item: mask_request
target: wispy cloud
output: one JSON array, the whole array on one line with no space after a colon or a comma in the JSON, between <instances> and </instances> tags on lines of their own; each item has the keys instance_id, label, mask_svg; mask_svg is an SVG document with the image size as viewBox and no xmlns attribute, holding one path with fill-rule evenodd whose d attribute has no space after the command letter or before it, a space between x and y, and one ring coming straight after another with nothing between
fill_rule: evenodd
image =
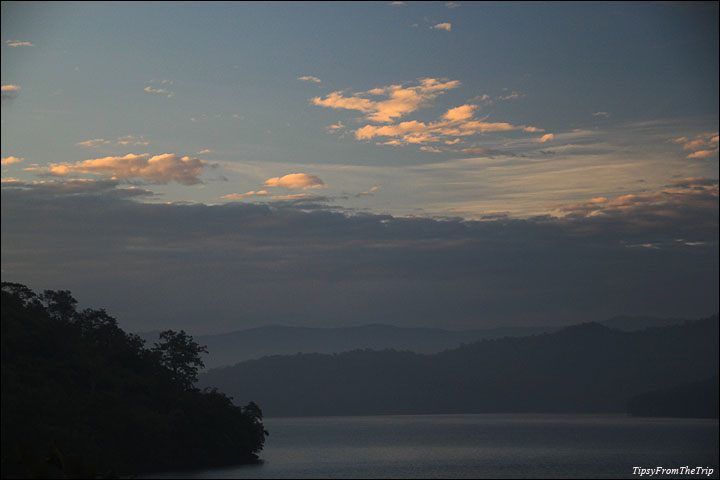
<instances>
[{"instance_id":1,"label":"wispy cloud","mask_svg":"<svg viewBox=\"0 0 720 480\"><path fill-rule=\"evenodd\" d=\"M378 186L374 186L372 187L366 191L357 193L355 196L357 197L366 196L373 196L374 194L379 188Z\"/></svg>"},{"instance_id":2,"label":"wispy cloud","mask_svg":"<svg viewBox=\"0 0 720 480\"><path fill-rule=\"evenodd\" d=\"M421 145L420 150L425 151L436 153L440 153L443 151L442 150L436 147L430 146L422 146Z\"/></svg>"},{"instance_id":3,"label":"wispy cloud","mask_svg":"<svg viewBox=\"0 0 720 480\"><path fill-rule=\"evenodd\" d=\"M91 139L89 140L84 141L80 142L77 142L76 145L94 148L104 144L108 144L111 142L110 141L103 139Z\"/></svg>"},{"instance_id":4,"label":"wispy cloud","mask_svg":"<svg viewBox=\"0 0 720 480\"><path fill-rule=\"evenodd\" d=\"M13 47L34 47L35 45L30 42L26 41L12 40L6 40L5 42L8 46Z\"/></svg>"},{"instance_id":5,"label":"wispy cloud","mask_svg":"<svg viewBox=\"0 0 720 480\"><path fill-rule=\"evenodd\" d=\"M524 96L524 94L521 94L517 92L514 91L508 94L499 96L497 100L512 100L520 98Z\"/></svg>"},{"instance_id":6,"label":"wispy cloud","mask_svg":"<svg viewBox=\"0 0 720 480\"><path fill-rule=\"evenodd\" d=\"M172 91L170 91L164 88L155 88L151 86L147 86L143 89L146 93L160 95L164 95L168 98L171 98L176 94Z\"/></svg>"},{"instance_id":7,"label":"wispy cloud","mask_svg":"<svg viewBox=\"0 0 720 480\"><path fill-rule=\"evenodd\" d=\"M303 77L298 77L298 80L303 81L307 81L315 83L321 83L321 79L317 78L319 77L311 76L301 76Z\"/></svg>"},{"instance_id":8,"label":"wispy cloud","mask_svg":"<svg viewBox=\"0 0 720 480\"><path fill-rule=\"evenodd\" d=\"M235 200L249 197L258 196L266 196L270 193L264 189L259 191L249 191L243 194L237 193L230 194L219 197L222 199L231 200Z\"/></svg>"},{"instance_id":9,"label":"wispy cloud","mask_svg":"<svg viewBox=\"0 0 720 480\"><path fill-rule=\"evenodd\" d=\"M402 1L393 1L388 3L389 6L402 6L406 5L406 2Z\"/></svg>"},{"instance_id":10,"label":"wispy cloud","mask_svg":"<svg viewBox=\"0 0 720 480\"><path fill-rule=\"evenodd\" d=\"M129 145L140 146L145 146L149 144L149 141L144 140L144 136L140 135L141 136L129 135L124 136L120 137L116 140L117 144L125 146Z\"/></svg>"},{"instance_id":11,"label":"wispy cloud","mask_svg":"<svg viewBox=\"0 0 720 480\"><path fill-rule=\"evenodd\" d=\"M51 163L48 169L50 174L61 176L76 173L97 174L116 179L124 180L139 178L162 184L172 181L185 185L191 185L200 183L199 176L202 172L205 162L199 158L183 157L173 154L165 154L152 156L146 153L141 155L130 154L123 156L111 156L74 163Z\"/></svg>"},{"instance_id":12,"label":"wispy cloud","mask_svg":"<svg viewBox=\"0 0 720 480\"><path fill-rule=\"evenodd\" d=\"M315 97L310 100L316 105L336 109L356 110L365 114L367 120L384 123L392 121L416 110L445 91L459 87L461 84L458 80L448 81L431 78L420 79L419 85L408 87L400 85L394 85L377 88L364 92L345 96L342 91L334 91L323 98ZM369 99L380 96L388 99L378 101Z\"/></svg>"},{"instance_id":13,"label":"wispy cloud","mask_svg":"<svg viewBox=\"0 0 720 480\"><path fill-rule=\"evenodd\" d=\"M536 142L540 143L544 143L550 141L552 141L554 138L554 134L552 133L548 133L535 140Z\"/></svg>"},{"instance_id":14,"label":"wispy cloud","mask_svg":"<svg viewBox=\"0 0 720 480\"><path fill-rule=\"evenodd\" d=\"M128 145L139 146L145 146L150 145L148 141L144 140L144 136L127 135L119 137L114 141L97 138L75 143L76 145L85 147L96 148L103 145L128 146Z\"/></svg>"},{"instance_id":15,"label":"wispy cloud","mask_svg":"<svg viewBox=\"0 0 720 480\"><path fill-rule=\"evenodd\" d=\"M439 23L429 28L434 29L438 29L447 31L451 31L452 27L451 23L447 22L442 22L444 23Z\"/></svg>"},{"instance_id":16,"label":"wispy cloud","mask_svg":"<svg viewBox=\"0 0 720 480\"><path fill-rule=\"evenodd\" d=\"M326 131L329 133L337 133L345 128L345 124L344 126L341 121L336 124L330 125L326 127Z\"/></svg>"},{"instance_id":17,"label":"wispy cloud","mask_svg":"<svg viewBox=\"0 0 720 480\"><path fill-rule=\"evenodd\" d=\"M318 177L313 175L309 175L305 173L294 173L279 177L274 177L265 181L264 186L267 187L276 187L290 189L307 189L324 188L325 186L324 182Z\"/></svg>"},{"instance_id":18,"label":"wispy cloud","mask_svg":"<svg viewBox=\"0 0 720 480\"><path fill-rule=\"evenodd\" d=\"M7 157L3 157L1 160L1 165L4 165L3 166L21 162L25 159L21 157L9 156Z\"/></svg>"},{"instance_id":19,"label":"wispy cloud","mask_svg":"<svg viewBox=\"0 0 720 480\"><path fill-rule=\"evenodd\" d=\"M718 132L714 132L710 133L704 133L696 135L694 138L682 137L671 139L670 142L678 144L682 144L684 150L695 150L694 152L687 155L686 158L690 159L705 158L711 156L716 153L718 153Z\"/></svg>"},{"instance_id":20,"label":"wispy cloud","mask_svg":"<svg viewBox=\"0 0 720 480\"><path fill-rule=\"evenodd\" d=\"M609 199L605 197L597 197L578 204L562 206L559 211L560 215L579 215L588 217L599 216L615 216L634 217L640 221L647 222L650 217L682 217L687 209L691 208L695 211L716 212L718 208L718 180L696 177L691 177L673 182L660 190L619 196L613 199Z\"/></svg>"},{"instance_id":21,"label":"wispy cloud","mask_svg":"<svg viewBox=\"0 0 720 480\"><path fill-rule=\"evenodd\" d=\"M445 7L452 9L453 8L457 8L461 6L461 4L456 2L454 2L450 1L452 2L447 2L445 3Z\"/></svg>"},{"instance_id":22,"label":"wispy cloud","mask_svg":"<svg viewBox=\"0 0 720 480\"><path fill-rule=\"evenodd\" d=\"M611 115L607 112L601 111L596 111L598 112L594 112L592 115L596 117L602 117L607 118Z\"/></svg>"},{"instance_id":23,"label":"wispy cloud","mask_svg":"<svg viewBox=\"0 0 720 480\"><path fill-rule=\"evenodd\" d=\"M196 153L199 155L207 154L211 153L214 153L214 151L210 149L204 149Z\"/></svg>"}]
</instances>

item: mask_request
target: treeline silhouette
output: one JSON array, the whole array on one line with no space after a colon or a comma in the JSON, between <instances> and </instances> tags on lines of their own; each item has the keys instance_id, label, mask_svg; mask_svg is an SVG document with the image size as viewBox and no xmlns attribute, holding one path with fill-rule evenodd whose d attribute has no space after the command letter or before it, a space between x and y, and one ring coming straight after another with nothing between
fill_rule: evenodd
<instances>
[{"instance_id":1,"label":"treeline silhouette","mask_svg":"<svg viewBox=\"0 0 720 480\"><path fill-rule=\"evenodd\" d=\"M563 327L551 326L508 326L457 331L437 328L403 327L379 324L347 327L322 327L268 326L217 334L195 336L197 341L208 346L210 352L204 359L206 369L232 365L240 362L272 355L291 355L297 353L338 353L360 349L384 350L390 349L428 354L437 353L457 347L464 343L507 337L519 337L558 331ZM656 326L666 326L683 323L683 319L642 316L618 316L598 323L614 329L633 331ZM159 331L137 332L141 338L149 342L157 341Z\"/></svg>"},{"instance_id":2,"label":"treeline silhouette","mask_svg":"<svg viewBox=\"0 0 720 480\"><path fill-rule=\"evenodd\" d=\"M200 390L194 386L204 349L183 332L165 331L153 347L147 348L139 337L126 333L117 326L117 321L101 309L76 310L77 302L68 291L46 291L38 295L24 285L2 282L2 474L4 478L81 477L114 476L252 462L263 447L266 434L260 409L253 401L241 408L233 404L231 398L213 389Z\"/></svg>"},{"instance_id":3,"label":"treeline silhouette","mask_svg":"<svg viewBox=\"0 0 720 480\"><path fill-rule=\"evenodd\" d=\"M587 413L592 412L626 412L629 400L636 395L705 379L718 373L718 319L717 315L709 318L666 327L627 332L611 329L596 323L580 324L552 333L526 337L485 340L431 355L389 350L382 351L360 350L337 354L299 354L291 356L273 356L239 363L234 366L214 369L200 375L199 385L218 387L239 399L254 398L261 402L268 416L521 412Z\"/></svg>"}]
</instances>

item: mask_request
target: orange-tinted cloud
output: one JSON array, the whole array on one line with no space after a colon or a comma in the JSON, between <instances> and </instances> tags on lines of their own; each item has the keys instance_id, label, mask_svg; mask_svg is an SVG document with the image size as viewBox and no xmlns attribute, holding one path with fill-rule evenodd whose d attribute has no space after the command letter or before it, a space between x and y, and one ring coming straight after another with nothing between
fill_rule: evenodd
<instances>
[{"instance_id":1,"label":"orange-tinted cloud","mask_svg":"<svg viewBox=\"0 0 720 480\"><path fill-rule=\"evenodd\" d=\"M3 166L21 162L25 160L22 158L12 156L8 156L1 159L1 165L4 165Z\"/></svg>"},{"instance_id":2,"label":"orange-tinted cloud","mask_svg":"<svg viewBox=\"0 0 720 480\"><path fill-rule=\"evenodd\" d=\"M164 88L154 88L150 86L146 86L144 89L145 93L166 95L168 99L173 97L175 93Z\"/></svg>"},{"instance_id":3,"label":"orange-tinted cloud","mask_svg":"<svg viewBox=\"0 0 720 480\"><path fill-rule=\"evenodd\" d=\"M539 143L544 143L548 141L552 141L554 138L554 134L552 133L548 133L537 139L535 141Z\"/></svg>"},{"instance_id":4,"label":"orange-tinted cloud","mask_svg":"<svg viewBox=\"0 0 720 480\"><path fill-rule=\"evenodd\" d=\"M686 158L690 159L699 158L703 158L708 157L718 152L718 148L713 150L700 150L692 153L688 155L687 156Z\"/></svg>"},{"instance_id":5,"label":"orange-tinted cloud","mask_svg":"<svg viewBox=\"0 0 720 480\"><path fill-rule=\"evenodd\" d=\"M425 143L442 141L444 137L458 137L474 135L490 132L498 132L516 130L520 130L528 132L536 132L544 130L530 126L518 126L505 122L492 122L471 119L477 107L473 105L464 105L449 110L436 122L427 123L416 121L401 122L397 124L380 126L366 125L355 131L355 137L359 140L367 140L378 136L393 137L400 137L396 140L392 140L382 143L388 145L399 145L416 143ZM448 144L457 143L457 139Z\"/></svg>"},{"instance_id":6,"label":"orange-tinted cloud","mask_svg":"<svg viewBox=\"0 0 720 480\"><path fill-rule=\"evenodd\" d=\"M315 97L311 99L315 105L338 109L356 110L366 114L366 118L371 121L384 123L389 122L415 111L444 91L460 87L460 81L444 81L431 78L420 79L419 85L411 87L404 87L400 85L393 85L385 87L381 87L349 96L345 96L341 91L332 92L323 98ZM376 101L366 98L368 96L384 96L388 99Z\"/></svg>"},{"instance_id":7,"label":"orange-tinted cloud","mask_svg":"<svg viewBox=\"0 0 720 480\"><path fill-rule=\"evenodd\" d=\"M312 189L325 187L324 182L319 177L302 173L293 173L295 174L290 174L280 177L274 177L267 180L264 184L265 187L276 187L290 189Z\"/></svg>"},{"instance_id":8,"label":"orange-tinted cloud","mask_svg":"<svg viewBox=\"0 0 720 480\"><path fill-rule=\"evenodd\" d=\"M561 215L577 215L590 217L601 215L611 215L637 213L651 213L655 216L666 217L674 217L682 215L682 207L690 207L698 209L710 210L718 208L718 180L695 177L691 177L673 182L658 191L624 195L611 199L603 197L593 198L585 202L560 207Z\"/></svg>"},{"instance_id":9,"label":"orange-tinted cloud","mask_svg":"<svg viewBox=\"0 0 720 480\"><path fill-rule=\"evenodd\" d=\"M447 31L451 31L452 27L451 23L447 22L443 22L430 27L432 29L439 29Z\"/></svg>"},{"instance_id":10,"label":"orange-tinted cloud","mask_svg":"<svg viewBox=\"0 0 720 480\"><path fill-rule=\"evenodd\" d=\"M309 81L315 83L321 83L321 81L318 77L312 76L301 76L303 77L298 77L298 80L303 81Z\"/></svg>"},{"instance_id":11,"label":"orange-tinted cloud","mask_svg":"<svg viewBox=\"0 0 720 480\"><path fill-rule=\"evenodd\" d=\"M344 126L341 121L336 124L330 125L326 127L326 131L329 133L337 133L345 128L345 124Z\"/></svg>"},{"instance_id":12,"label":"orange-tinted cloud","mask_svg":"<svg viewBox=\"0 0 720 480\"><path fill-rule=\"evenodd\" d=\"M250 197L255 196L263 196L268 195L268 191L264 190L258 191L249 191L243 194L236 193L225 195L219 198L225 199L232 200Z\"/></svg>"},{"instance_id":13,"label":"orange-tinted cloud","mask_svg":"<svg viewBox=\"0 0 720 480\"><path fill-rule=\"evenodd\" d=\"M152 156L148 154L130 154L123 156L111 156L74 163L50 163L49 172L55 175L64 176L74 173L86 173L103 175L115 179L125 179L140 178L162 184L172 181L185 185L191 185L200 183L199 177L206 162L198 158L183 157L173 154L165 154Z\"/></svg>"},{"instance_id":14,"label":"orange-tinted cloud","mask_svg":"<svg viewBox=\"0 0 720 480\"><path fill-rule=\"evenodd\" d=\"M143 140L142 136L138 137L133 135L126 135L118 138L113 142L113 141L97 138L99 139L92 139L76 143L76 145L94 148L103 145L109 145L113 144L127 146L125 145L145 146L149 144L149 142Z\"/></svg>"},{"instance_id":15,"label":"orange-tinted cloud","mask_svg":"<svg viewBox=\"0 0 720 480\"><path fill-rule=\"evenodd\" d=\"M461 121L470 119L474 114L476 107L475 105L461 105L463 106L456 107L449 110L442 116L443 120L450 121Z\"/></svg>"},{"instance_id":16,"label":"orange-tinted cloud","mask_svg":"<svg viewBox=\"0 0 720 480\"><path fill-rule=\"evenodd\" d=\"M33 46L35 45L30 42L26 41L10 40L6 40L5 42L8 46L13 47L35 47Z\"/></svg>"},{"instance_id":17,"label":"orange-tinted cloud","mask_svg":"<svg viewBox=\"0 0 720 480\"><path fill-rule=\"evenodd\" d=\"M21 89L22 88L16 85L10 84L8 85L4 85L0 87L0 92L2 100L12 100L18 96Z\"/></svg>"},{"instance_id":18,"label":"orange-tinted cloud","mask_svg":"<svg viewBox=\"0 0 720 480\"><path fill-rule=\"evenodd\" d=\"M713 132L711 133L703 133L698 135L697 134L693 140L685 136L669 140L673 143L682 144L684 150L694 150L694 152L687 155L686 158L690 159L705 158L710 156L718 152L718 132Z\"/></svg>"}]
</instances>

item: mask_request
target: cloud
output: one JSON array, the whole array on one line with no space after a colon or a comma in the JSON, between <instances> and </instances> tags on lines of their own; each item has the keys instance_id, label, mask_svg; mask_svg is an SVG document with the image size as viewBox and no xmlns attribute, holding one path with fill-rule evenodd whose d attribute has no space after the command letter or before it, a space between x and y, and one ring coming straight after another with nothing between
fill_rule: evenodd
<instances>
[{"instance_id":1,"label":"cloud","mask_svg":"<svg viewBox=\"0 0 720 480\"><path fill-rule=\"evenodd\" d=\"M601 116L605 118L607 118L611 115L607 112L601 111L596 112L592 113L592 116L598 117Z\"/></svg>"},{"instance_id":2,"label":"cloud","mask_svg":"<svg viewBox=\"0 0 720 480\"><path fill-rule=\"evenodd\" d=\"M468 136L492 132L501 132L517 130L528 132L540 132L544 130L530 126L519 126L504 122L490 122L473 119L473 114L478 107L472 105L465 105L450 109L436 122L426 123L413 120L396 124L380 126L366 125L354 131L357 140L367 140L380 136L400 138L383 143L387 145L402 145L433 142L445 141L444 137L456 137Z\"/></svg>"},{"instance_id":3,"label":"cloud","mask_svg":"<svg viewBox=\"0 0 720 480\"><path fill-rule=\"evenodd\" d=\"M450 1L452 2L447 2L445 3L445 7L450 8L450 9L459 7L462 5L459 3L454 2Z\"/></svg>"},{"instance_id":4,"label":"cloud","mask_svg":"<svg viewBox=\"0 0 720 480\"><path fill-rule=\"evenodd\" d=\"M378 186L374 186L369 189L369 190L362 192L359 193L355 195L356 197L367 196L373 196L374 194L379 188Z\"/></svg>"},{"instance_id":5,"label":"cloud","mask_svg":"<svg viewBox=\"0 0 720 480\"><path fill-rule=\"evenodd\" d=\"M524 95L517 92L513 92L504 96L500 96L499 95L498 100L511 100L523 97Z\"/></svg>"},{"instance_id":6,"label":"cloud","mask_svg":"<svg viewBox=\"0 0 720 480\"><path fill-rule=\"evenodd\" d=\"M451 23L447 22L443 22L445 23L439 23L429 28L434 29L439 29L447 31L451 31L452 27Z\"/></svg>"},{"instance_id":7,"label":"cloud","mask_svg":"<svg viewBox=\"0 0 720 480\"><path fill-rule=\"evenodd\" d=\"M10 84L8 85L4 85L0 87L0 92L2 100L11 100L17 98L21 89L22 88L16 85Z\"/></svg>"},{"instance_id":8,"label":"cloud","mask_svg":"<svg viewBox=\"0 0 720 480\"><path fill-rule=\"evenodd\" d=\"M140 146L145 146L149 144L149 142L144 140L144 136L124 135L126 136L119 137L114 141L106 140L101 138L88 140L76 143L76 145L94 148L104 145L108 145L125 146L129 145Z\"/></svg>"},{"instance_id":9,"label":"cloud","mask_svg":"<svg viewBox=\"0 0 720 480\"><path fill-rule=\"evenodd\" d=\"M149 144L149 142L145 141L143 136L125 135L126 136L119 137L116 141L118 145L124 145L122 146L130 145L141 146L145 146Z\"/></svg>"},{"instance_id":10,"label":"cloud","mask_svg":"<svg viewBox=\"0 0 720 480\"><path fill-rule=\"evenodd\" d=\"M325 184L319 177L302 173L293 173L295 174L290 174L280 177L274 177L265 181L264 186L267 187L276 187L290 189L307 189L324 188Z\"/></svg>"},{"instance_id":11,"label":"cloud","mask_svg":"<svg viewBox=\"0 0 720 480\"><path fill-rule=\"evenodd\" d=\"M443 151L440 149L435 147L429 146L422 146L421 145L420 150L425 151L436 153L440 153Z\"/></svg>"},{"instance_id":12,"label":"cloud","mask_svg":"<svg viewBox=\"0 0 720 480\"><path fill-rule=\"evenodd\" d=\"M713 149L715 150L700 150L692 153L688 155L687 156L686 158L690 159L699 158L703 158L708 157L714 154L718 153L718 149Z\"/></svg>"},{"instance_id":13,"label":"cloud","mask_svg":"<svg viewBox=\"0 0 720 480\"><path fill-rule=\"evenodd\" d=\"M210 149L204 149L196 153L199 155L205 154L214 153L214 151Z\"/></svg>"},{"instance_id":14,"label":"cloud","mask_svg":"<svg viewBox=\"0 0 720 480\"><path fill-rule=\"evenodd\" d=\"M115 195L113 188L82 193L42 191L46 185L1 188L3 280L18 281L37 288L68 288L84 304L104 307L130 331L173 328L199 333L222 332L281 322L296 326L332 326L365 324L368 320L403 326L440 326L457 329L490 327L504 324L543 325L598 320L621 314L701 317L717 311L718 271L718 227L717 204L677 201L669 206L675 215L664 214L662 209L618 210L611 214L515 219L490 214L483 222L342 212L323 206L308 207L309 199L279 201L272 204L221 201L219 205L144 203ZM144 298L129 306L127 298ZM649 243L654 248L628 248ZM198 302L197 298L212 298L211 302Z\"/></svg>"},{"instance_id":15,"label":"cloud","mask_svg":"<svg viewBox=\"0 0 720 480\"><path fill-rule=\"evenodd\" d=\"M513 157L517 155L510 152L503 151L499 150L480 147L473 147L469 148L465 148L459 151L468 154L486 156L492 157L497 156L511 156Z\"/></svg>"},{"instance_id":16,"label":"cloud","mask_svg":"<svg viewBox=\"0 0 720 480\"><path fill-rule=\"evenodd\" d=\"M6 40L5 42L8 46L13 47L34 47L35 45L30 42L26 41L10 40Z\"/></svg>"},{"instance_id":17,"label":"cloud","mask_svg":"<svg viewBox=\"0 0 720 480\"><path fill-rule=\"evenodd\" d=\"M1 165L4 165L3 166L21 162L25 159L21 157L7 156L9 157L3 157L1 160Z\"/></svg>"},{"instance_id":18,"label":"cloud","mask_svg":"<svg viewBox=\"0 0 720 480\"><path fill-rule=\"evenodd\" d=\"M539 138L535 140L538 143L544 143L548 141L552 141L554 138L554 134L552 133L548 133Z\"/></svg>"},{"instance_id":19,"label":"cloud","mask_svg":"<svg viewBox=\"0 0 720 480\"><path fill-rule=\"evenodd\" d=\"M664 218L676 218L687 216L687 211L703 212L711 215L718 210L718 180L696 177L690 177L673 182L660 190L619 196L613 199L602 197L594 198L582 203L563 206L560 210L560 215L572 215L588 217L602 216L607 217L622 218L638 222L656 222Z\"/></svg>"},{"instance_id":20,"label":"cloud","mask_svg":"<svg viewBox=\"0 0 720 480\"><path fill-rule=\"evenodd\" d=\"M265 190L261 190L259 191L249 191L244 194L236 193L225 195L219 198L230 200L234 200L255 196L266 196L269 192Z\"/></svg>"},{"instance_id":21,"label":"cloud","mask_svg":"<svg viewBox=\"0 0 720 480\"><path fill-rule=\"evenodd\" d=\"M381 87L349 96L345 96L341 91L332 92L323 98L315 97L310 100L316 105L336 109L358 110L366 115L366 119L376 122L387 123L417 110L442 93L451 89L457 88L461 85L459 81L445 81L432 78L424 78L419 81L419 85L408 87L397 85ZM388 98L385 100L376 101L365 97L383 96Z\"/></svg>"},{"instance_id":22,"label":"cloud","mask_svg":"<svg viewBox=\"0 0 720 480\"><path fill-rule=\"evenodd\" d=\"M387 4L390 6L403 6L407 4L403 1L399 1L395 0L397 1L393 1Z\"/></svg>"},{"instance_id":23,"label":"cloud","mask_svg":"<svg viewBox=\"0 0 720 480\"><path fill-rule=\"evenodd\" d=\"M695 136L695 138L691 139L685 136L676 138L670 140L671 143L682 144L683 150L696 150L685 157L689 159L704 158L708 157L718 152L718 132L712 132L708 133L702 133Z\"/></svg>"},{"instance_id":24,"label":"cloud","mask_svg":"<svg viewBox=\"0 0 720 480\"><path fill-rule=\"evenodd\" d=\"M74 173L83 173L96 174L124 180L135 178L141 178L155 183L164 184L173 181L185 185L191 185L200 183L199 176L202 172L205 162L199 158L183 157L170 153L152 156L146 153L141 155L129 154L122 157L116 156L111 156L74 163L51 163L49 167L49 173L60 176L64 176Z\"/></svg>"},{"instance_id":25,"label":"cloud","mask_svg":"<svg viewBox=\"0 0 720 480\"><path fill-rule=\"evenodd\" d=\"M269 197L270 199L275 200L308 201L308 200L317 201L323 201L327 200L327 197L309 194L297 193L298 194L276 195Z\"/></svg>"},{"instance_id":26,"label":"cloud","mask_svg":"<svg viewBox=\"0 0 720 480\"><path fill-rule=\"evenodd\" d=\"M442 119L450 122L459 121L469 120L473 116L475 111L477 107L474 105L462 105L464 106L457 107L450 109L443 115Z\"/></svg>"},{"instance_id":27,"label":"cloud","mask_svg":"<svg viewBox=\"0 0 720 480\"><path fill-rule=\"evenodd\" d=\"M9 179L10 181L3 181L3 188L10 188L22 191L32 192L32 195L51 196L49 197L62 196L94 195L98 194L107 195L114 198L150 197L155 195L153 192L140 188L134 186L119 188L119 183L114 180L99 180L78 178L80 179L44 180L29 182L25 182L15 179Z\"/></svg>"},{"instance_id":28,"label":"cloud","mask_svg":"<svg viewBox=\"0 0 720 480\"><path fill-rule=\"evenodd\" d=\"M448 110L437 121L428 123L415 120L404 121L397 123L392 122L423 107L429 106L430 101L446 91L457 88L461 85L459 81L424 78L415 86L393 85L375 88L368 91L347 95L340 91L333 92L323 97L315 97L310 100L316 105L336 109L356 110L364 113L367 120L377 123L384 123L388 125L364 125L353 132L356 140L370 140L376 137L392 137L376 144L381 145L397 145L424 144L444 141L448 144L459 143L459 137L483 134L493 132L520 131L532 133L543 132L541 128L530 126L488 121L487 116L479 119L473 118L480 108L476 105L468 103ZM375 97L387 97L377 101ZM339 128L343 123L337 123Z\"/></svg>"},{"instance_id":29,"label":"cloud","mask_svg":"<svg viewBox=\"0 0 720 480\"><path fill-rule=\"evenodd\" d=\"M145 92L151 94L155 94L166 95L168 99L174 97L175 93L166 89L162 88L154 88L150 86L146 86L144 89Z\"/></svg>"},{"instance_id":30,"label":"cloud","mask_svg":"<svg viewBox=\"0 0 720 480\"><path fill-rule=\"evenodd\" d=\"M303 77L298 77L298 80L304 81L308 81L316 83L321 83L321 81L318 77L312 76L301 76Z\"/></svg>"},{"instance_id":31,"label":"cloud","mask_svg":"<svg viewBox=\"0 0 720 480\"><path fill-rule=\"evenodd\" d=\"M108 144L111 142L103 139L92 139L90 140L83 141L81 142L77 142L76 145L94 148L104 144Z\"/></svg>"},{"instance_id":32,"label":"cloud","mask_svg":"<svg viewBox=\"0 0 720 480\"><path fill-rule=\"evenodd\" d=\"M326 127L326 131L329 133L336 133L345 128L345 124L344 126L341 121L336 124L330 125Z\"/></svg>"}]
</instances>

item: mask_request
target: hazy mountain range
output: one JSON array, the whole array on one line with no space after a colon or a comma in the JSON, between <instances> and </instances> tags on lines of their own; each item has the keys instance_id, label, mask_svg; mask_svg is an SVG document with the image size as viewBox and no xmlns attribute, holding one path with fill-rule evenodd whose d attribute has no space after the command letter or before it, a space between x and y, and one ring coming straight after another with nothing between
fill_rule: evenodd
<instances>
[{"instance_id":1,"label":"hazy mountain range","mask_svg":"<svg viewBox=\"0 0 720 480\"><path fill-rule=\"evenodd\" d=\"M408 328L377 324L360 326L332 328L320 328L277 326L260 327L220 334L194 336L197 342L208 347L209 354L203 358L208 369L272 355L292 355L298 353L337 353L360 349L384 350L390 349L427 354L436 353L480 340L507 337L521 337L556 331L563 327L502 327L456 331L434 328ZM667 319L645 316L618 316L599 323L612 328L627 331L635 331L650 327L664 326L682 323L684 319ZM137 333L150 345L157 340L159 331Z\"/></svg>"},{"instance_id":2,"label":"hazy mountain range","mask_svg":"<svg viewBox=\"0 0 720 480\"><path fill-rule=\"evenodd\" d=\"M217 387L241 403L256 401L269 416L514 412L626 412L631 397L703 380L718 374L718 315L705 319L635 331L621 331L596 323L586 323L539 335L483 340L434 354L423 354L390 350L360 350L336 354L298 354L290 356L272 356L211 370L200 376L199 387Z\"/></svg>"}]
</instances>

